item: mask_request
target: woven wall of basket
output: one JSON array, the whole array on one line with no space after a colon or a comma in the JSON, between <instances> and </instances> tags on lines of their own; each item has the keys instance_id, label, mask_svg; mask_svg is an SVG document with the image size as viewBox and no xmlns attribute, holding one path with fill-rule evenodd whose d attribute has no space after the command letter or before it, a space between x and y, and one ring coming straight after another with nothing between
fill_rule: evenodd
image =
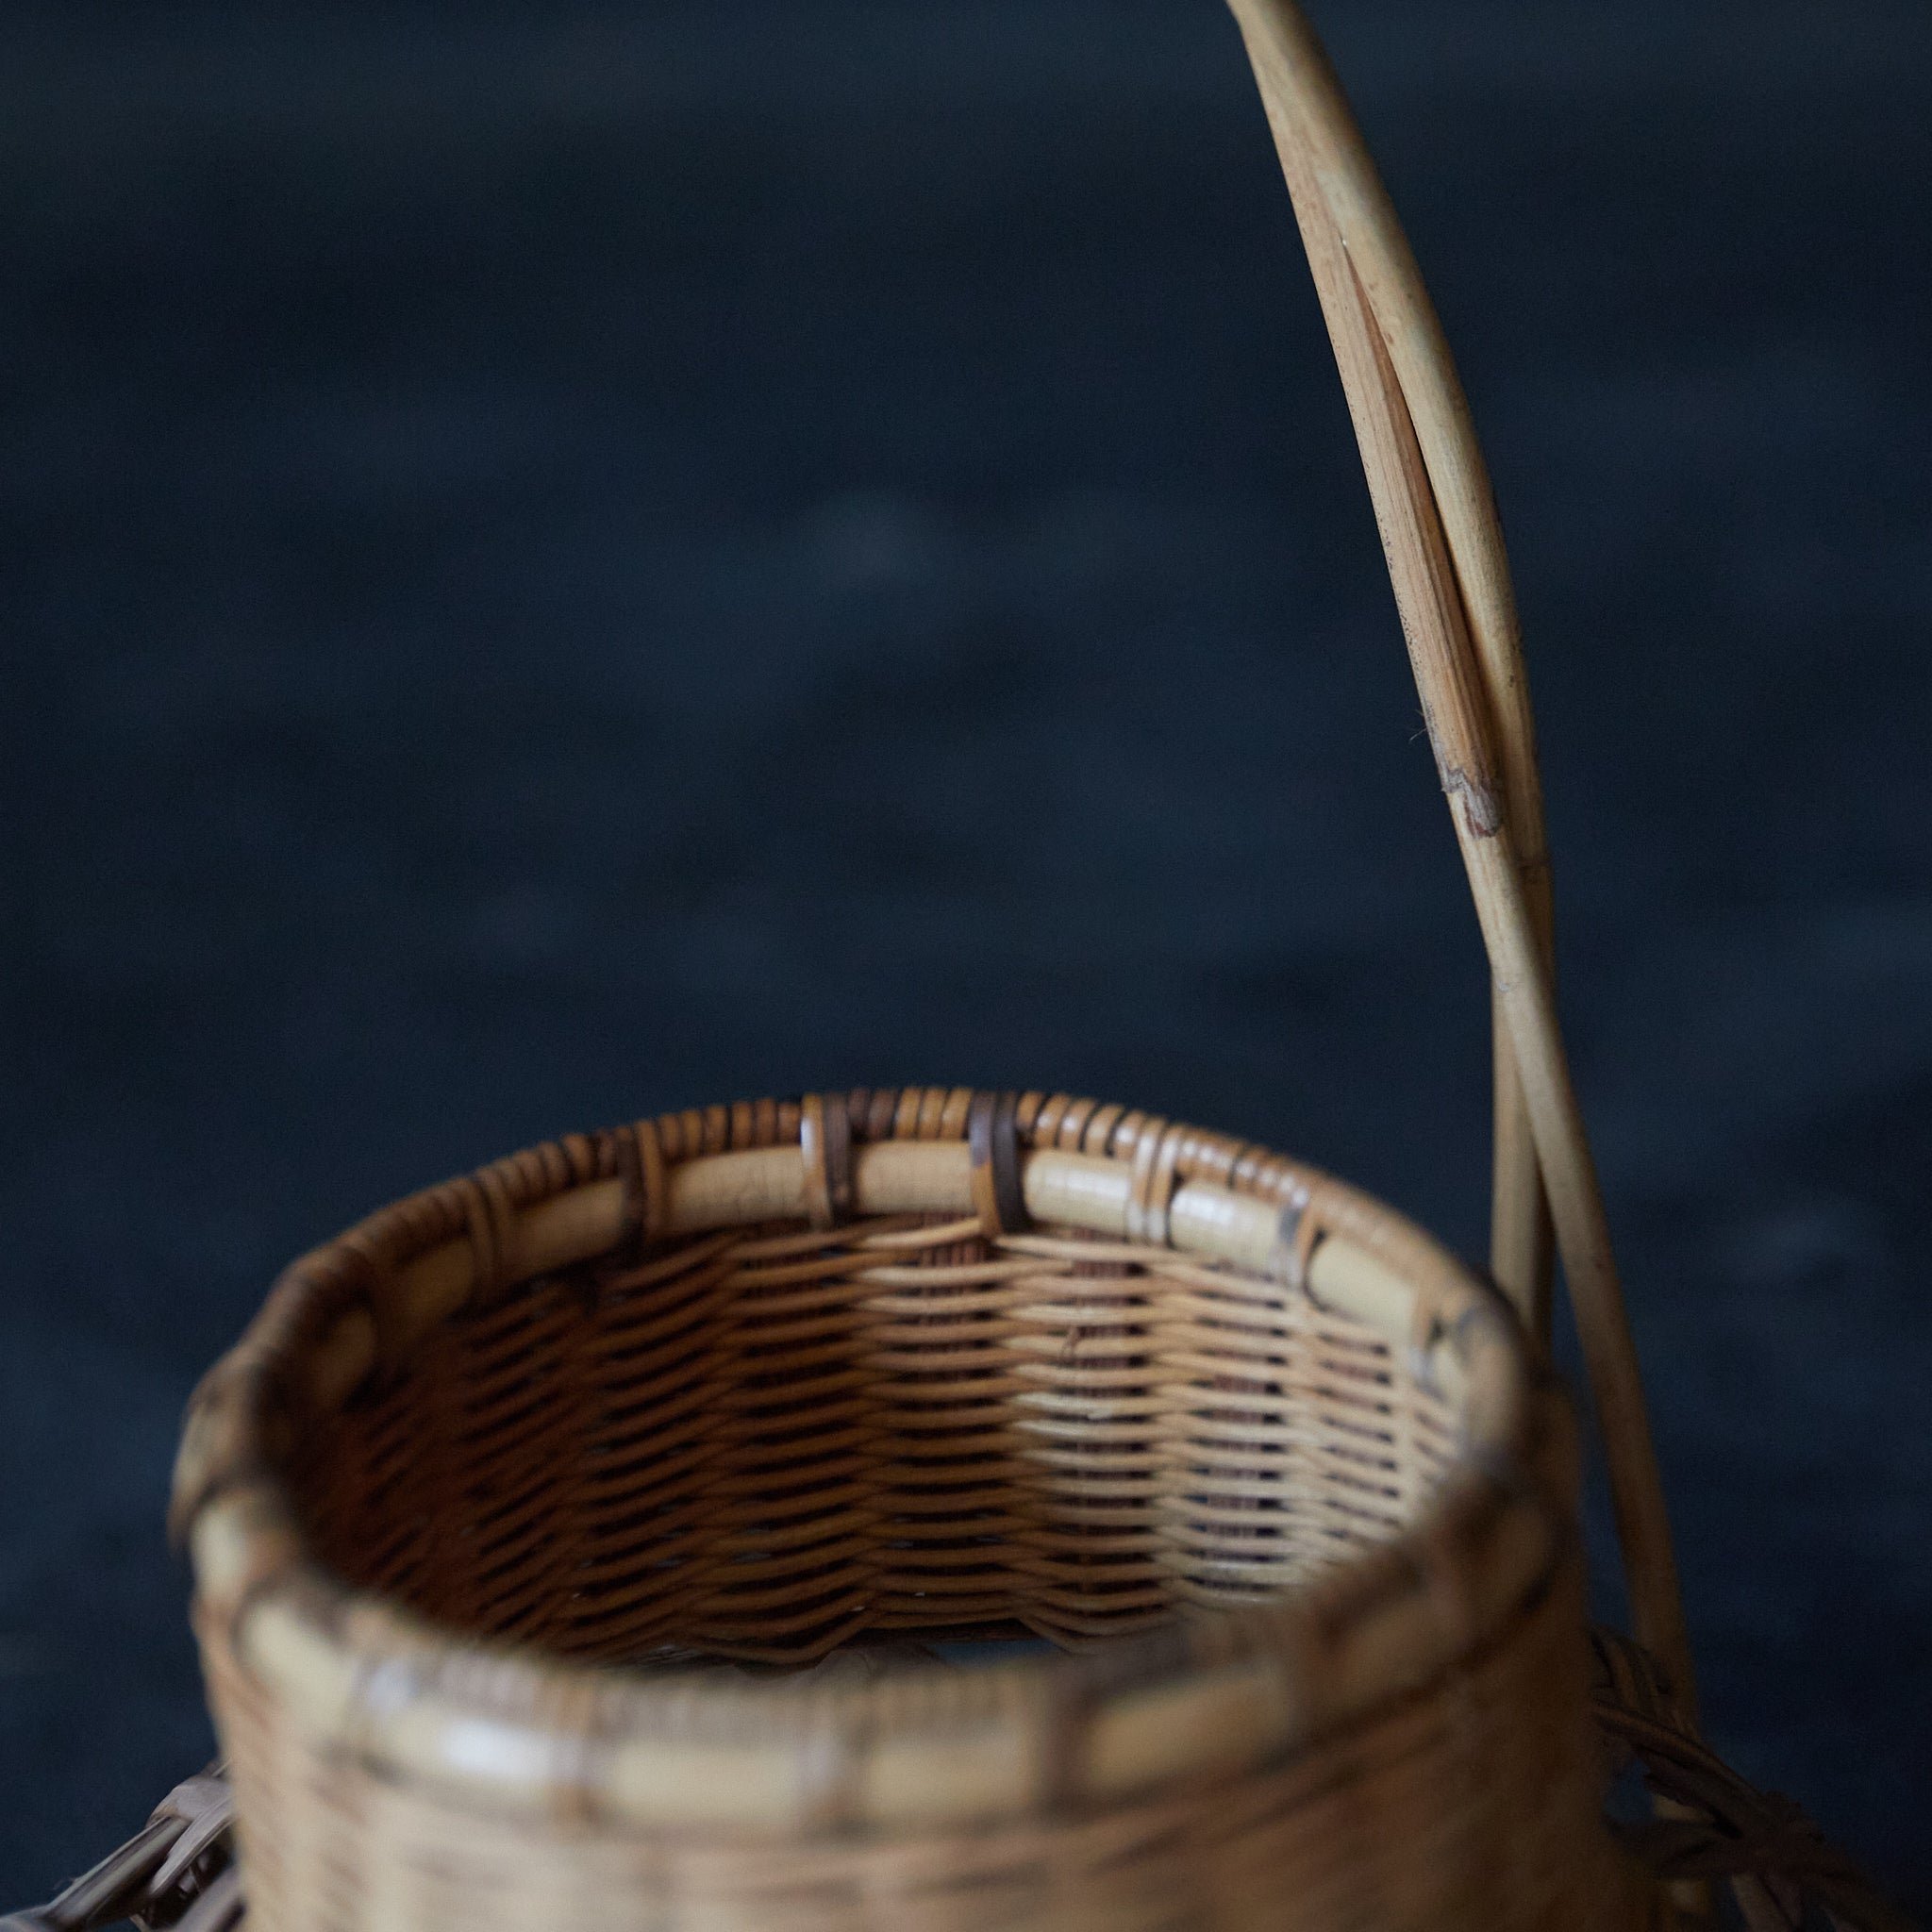
<instances>
[{"instance_id":1,"label":"woven wall of basket","mask_svg":"<svg viewBox=\"0 0 1932 1932\"><path fill-rule=\"evenodd\" d=\"M415 1932L415 1928L1011 1932L1630 1930L1664 1908L1603 1825L1574 1525L1575 1476L1563 1402L1538 1367L1555 1229L1605 1433L1640 1636L1688 1699L1688 1660L1656 1474L1595 1183L1554 1018L1541 804L1506 564L1468 415L1413 263L1321 54L1289 0L1235 0L1322 298L1497 986L1495 1291L1389 1210L1309 1169L1232 1139L1063 1096L863 1091L681 1114L539 1148L389 1208L293 1266L193 1406L176 1480L212 1703L231 1769L255 1932Z\"/></svg>"},{"instance_id":2,"label":"woven wall of basket","mask_svg":"<svg viewBox=\"0 0 1932 1932\"><path fill-rule=\"evenodd\" d=\"M1324 1176L1230 1140L1090 1102L918 1089L708 1109L539 1148L390 1208L295 1266L199 1399L180 1477L198 1584L197 1624L235 1783L256 1927L1075 1927L1273 1926L1291 1899L1299 1926L1630 1926L1627 1885L1598 1816L1563 1409L1495 1295L1393 1214ZM917 1647L1022 1634L1065 1651L947 1670Z\"/></svg>"}]
</instances>

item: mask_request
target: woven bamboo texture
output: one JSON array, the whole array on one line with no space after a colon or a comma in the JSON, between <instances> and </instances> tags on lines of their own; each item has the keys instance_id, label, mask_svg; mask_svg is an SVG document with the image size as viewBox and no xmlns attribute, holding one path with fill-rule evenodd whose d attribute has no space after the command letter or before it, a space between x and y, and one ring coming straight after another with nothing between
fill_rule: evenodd
<instances>
[{"instance_id":1,"label":"woven bamboo texture","mask_svg":"<svg viewBox=\"0 0 1932 1932\"><path fill-rule=\"evenodd\" d=\"M1573 1452L1562 1407L1497 1297L1399 1217L1321 1174L1216 1135L1088 1101L915 1089L708 1109L537 1149L390 1208L294 1266L196 1401L177 1475L213 1703L235 1783L253 1924L269 1932L416 1927L1183 1928L1309 1927L1630 1927L1643 1906L1601 1822L1572 1522ZM892 1647L1020 1633L1051 1639L1058 1654L935 1671Z\"/></svg>"},{"instance_id":2,"label":"woven bamboo texture","mask_svg":"<svg viewBox=\"0 0 1932 1932\"><path fill-rule=\"evenodd\" d=\"M1671 1819L1617 1828L1624 1842L1657 1874L1681 1880L1728 1879L1748 1905L1742 1920L1751 1932L1800 1932L1824 1922L1846 1932L1913 1932L1911 1927L1788 1797L1758 1791L1710 1754L1659 1679L1653 1662L1637 1647L1602 1630L1595 1632L1594 1714L1612 1772L1639 1766L1651 1788L1673 1806ZM241 1932L248 1921L234 1849L232 1792L218 1765L170 1792L143 1829L42 1907L0 1918L0 1932L89 1932L131 1922L142 1932Z\"/></svg>"}]
</instances>

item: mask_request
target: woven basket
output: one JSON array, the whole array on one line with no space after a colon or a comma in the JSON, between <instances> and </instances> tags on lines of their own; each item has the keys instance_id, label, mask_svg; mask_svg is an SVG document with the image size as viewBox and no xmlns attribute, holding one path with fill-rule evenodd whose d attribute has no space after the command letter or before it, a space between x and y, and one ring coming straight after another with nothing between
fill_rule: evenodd
<instances>
[{"instance_id":1,"label":"woven basket","mask_svg":"<svg viewBox=\"0 0 1932 1932\"><path fill-rule=\"evenodd\" d=\"M256 1932L366 1927L1103 1928L1298 1927L1630 1927L1635 1901L1599 1816L1564 1414L1498 1297L1396 1215L1319 1174L1221 1137L1091 1102L917 1089L691 1112L535 1149L390 1208L294 1266L197 1399L178 1476L197 1578L196 1624L234 1782ZM1071 1651L947 1671L907 1652L1021 1633Z\"/></svg>"},{"instance_id":2,"label":"woven basket","mask_svg":"<svg viewBox=\"0 0 1932 1932\"><path fill-rule=\"evenodd\" d=\"M708 1108L539 1147L387 1209L295 1265L194 1401L177 1471L175 1522L192 1549L196 1626L231 1776L252 1932L1634 1932L1672 1907L1605 1827L1574 1523L1575 1474L1565 1407L1541 1367L1555 1244L1561 1253L1603 1435L1641 1651L1600 1645L1596 1712L1619 1752L1640 1751L1675 1811L1649 1839L1653 1868L1679 1880L1743 1871L1736 1899L1752 1926L1796 1925L1798 1875L1854 1924L1894 1923L1701 1752L1667 1524L1597 1185L1555 1016L1541 805L1509 579L1479 452L1434 312L1336 85L1291 0L1236 0L1347 393L1438 762L1495 974L1495 1289L1388 1209L1310 1169L1227 1138L1070 1098L910 1088ZM158 1923L235 1924L242 1881L218 1868L227 1789L192 1780L130 1848L20 1925L77 1927L133 1902Z\"/></svg>"}]
</instances>

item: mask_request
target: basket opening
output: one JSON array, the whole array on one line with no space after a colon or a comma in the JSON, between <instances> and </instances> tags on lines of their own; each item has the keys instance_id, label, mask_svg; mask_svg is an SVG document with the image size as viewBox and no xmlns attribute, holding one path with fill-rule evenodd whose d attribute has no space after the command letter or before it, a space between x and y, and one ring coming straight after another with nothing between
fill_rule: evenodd
<instances>
[{"instance_id":1,"label":"basket opening","mask_svg":"<svg viewBox=\"0 0 1932 1932\"><path fill-rule=\"evenodd\" d=\"M665 1241L634 1264L595 1261L537 1279L439 1324L400 1366L308 1430L288 1474L314 1554L347 1580L468 1634L517 1638L564 1655L638 1664L715 1657L800 1666L851 1641L972 1643L1027 1633L1068 1647L1277 1593L1410 1524L1456 1451L1457 1416L1380 1334L1274 1282L1175 1252L1053 1227L989 1242L965 1224L930 1217L865 1221L829 1233L773 1224Z\"/></svg>"}]
</instances>

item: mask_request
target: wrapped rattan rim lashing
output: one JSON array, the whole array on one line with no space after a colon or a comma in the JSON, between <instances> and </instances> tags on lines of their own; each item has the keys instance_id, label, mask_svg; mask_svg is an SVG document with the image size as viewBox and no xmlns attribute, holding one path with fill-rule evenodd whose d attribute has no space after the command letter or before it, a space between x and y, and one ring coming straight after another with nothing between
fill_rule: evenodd
<instances>
[{"instance_id":1,"label":"wrapped rattan rim lashing","mask_svg":"<svg viewBox=\"0 0 1932 1932\"><path fill-rule=\"evenodd\" d=\"M1466 1665L1544 1596L1570 1556L1570 1452L1560 1399L1533 1373L1500 1301L1419 1230L1338 1181L1258 1149L1139 1113L1037 1094L1015 1099L932 1089L717 1108L537 1148L389 1208L291 1267L243 1340L197 1393L176 1473L176 1524L189 1535L218 1712L230 1668L310 1742L462 1805L637 1826L779 1834L947 1825L1088 1808L1285 1757ZM1038 1261L1054 1292L1074 1230L1102 1265L1156 1262L1172 1373L1206 1441L1244 1413L1260 1439L1293 1400L1257 1391L1257 1364L1296 1321L1382 1346L1388 1413L1398 1384L1455 1414L1460 1438L1408 1524L1289 1588L1214 1580L1216 1554L1167 1558L1178 1593L1158 1615L1114 1615L1103 1592L1089 1622L1050 1610L1022 1619L1067 1641L1125 1630L1096 1650L960 1672L892 1672L860 1685L615 1670L451 1628L341 1576L318 1558L291 1470L343 1406L407 1383L412 1359L447 1323L506 1318L537 1285L600 1260L617 1280L751 1225L779 1257L871 1241L879 1263L844 1296L894 1305L918 1243L967 1254ZM1154 1441L1175 1401L1148 1415L1145 1370L1118 1402L1093 1389L1036 1419L1047 1445L1126 1425ZM846 1631L790 1623L779 1607L773 1643L711 1643L725 1654L813 1657ZM1228 1345L1174 1368L1218 1324ZM937 1596L928 1623L957 1624ZM1215 1513L1211 1471L1198 1507Z\"/></svg>"}]
</instances>

